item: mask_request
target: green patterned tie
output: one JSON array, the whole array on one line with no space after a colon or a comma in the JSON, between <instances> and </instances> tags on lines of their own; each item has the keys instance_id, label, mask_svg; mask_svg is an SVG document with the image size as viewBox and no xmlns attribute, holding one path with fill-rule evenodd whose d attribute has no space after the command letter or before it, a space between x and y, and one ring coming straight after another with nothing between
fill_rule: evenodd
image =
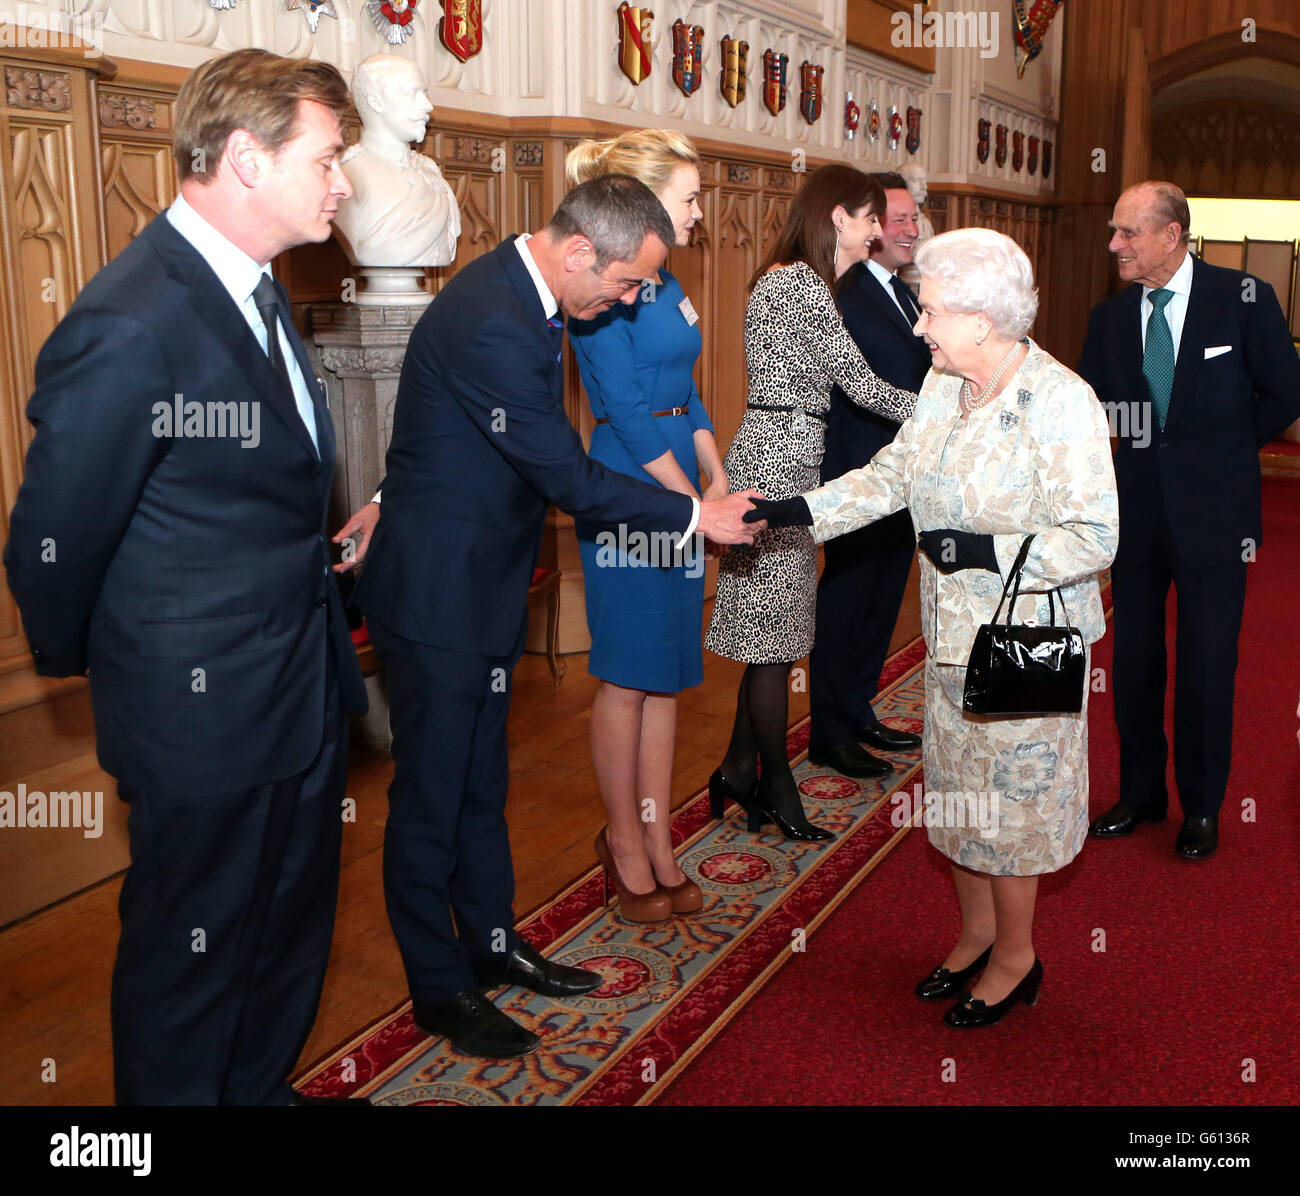
<instances>
[{"instance_id":1,"label":"green patterned tie","mask_svg":"<svg viewBox=\"0 0 1300 1196\"><path fill-rule=\"evenodd\" d=\"M1175 369L1175 357L1171 331L1167 319L1163 316L1164 309L1173 296L1173 292L1165 288L1151 291L1148 297L1152 305L1152 311L1147 324L1142 371L1148 387L1161 430L1164 429L1169 408Z\"/></svg>"}]
</instances>

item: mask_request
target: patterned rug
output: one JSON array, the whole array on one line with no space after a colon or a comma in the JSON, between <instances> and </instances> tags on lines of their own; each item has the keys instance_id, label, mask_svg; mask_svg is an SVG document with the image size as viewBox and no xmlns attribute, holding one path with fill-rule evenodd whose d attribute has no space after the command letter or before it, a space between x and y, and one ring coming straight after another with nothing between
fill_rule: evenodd
<instances>
[{"instance_id":1,"label":"patterned rug","mask_svg":"<svg viewBox=\"0 0 1300 1196\"><path fill-rule=\"evenodd\" d=\"M837 834L828 844L789 843L775 830L757 836L746 831L742 812L730 805L723 821L710 818L707 790L696 794L674 812L672 830L682 868L706 893L702 911L664 923L637 925L620 919L617 904L607 905L603 873L597 866L520 922L519 934L553 960L599 971L605 983L592 993L561 1002L512 986L498 1007L544 1039L538 1051L519 1059L483 1060L457 1054L445 1038L431 1038L413 1024L409 1001L349 1039L297 1078L299 1091L315 1096L363 1095L379 1105L525 1105L548 1104L626 1105L650 1103L778 969L806 946L807 937L907 834L913 813L909 799L921 782L920 750L889 754L896 771L882 780L855 780L807 763L808 719L793 727L786 742L810 819ZM887 661L875 710L894 726L919 733L922 729L924 644L919 638Z\"/></svg>"}]
</instances>

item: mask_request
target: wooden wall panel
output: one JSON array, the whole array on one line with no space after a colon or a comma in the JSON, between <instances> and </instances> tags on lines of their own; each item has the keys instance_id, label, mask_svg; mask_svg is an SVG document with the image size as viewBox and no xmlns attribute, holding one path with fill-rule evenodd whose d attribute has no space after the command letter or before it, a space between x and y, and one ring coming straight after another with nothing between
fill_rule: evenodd
<instances>
[{"instance_id":1,"label":"wooden wall panel","mask_svg":"<svg viewBox=\"0 0 1300 1196\"><path fill-rule=\"evenodd\" d=\"M4 367L0 371L0 542L8 538L8 519L21 479L22 460L32 432L25 416L38 350L81 288L103 262L93 100L99 60L68 55L72 62L39 62L39 51L16 51L0 57L4 88L0 96L0 235L4 243L2 284L0 288ZM0 589L0 674L25 666L28 653L15 606L7 588Z\"/></svg>"},{"instance_id":2,"label":"wooden wall panel","mask_svg":"<svg viewBox=\"0 0 1300 1196\"><path fill-rule=\"evenodd\" d=\"M1151 174L1175 182L1189 194L1207 196L1290 199L1300 198L1300 123L1293 112L1244 100L1182 107L1157 119L1153 124Z\"/></svg>"},{"instance_id":3,"label":"wooden wall panel","mask_svg":"<svg viewBox=\"0 0 1300 1196\"><path fill-rule=\"evenodd\" d=\"M1300 9L1293 0L1253 0L1246 6L1238 0L1139 0L1132 20L1143 28L1150 58L1153 63L1180 55L1192 58L1186 52L1210 41L1227 56L1239 55L1244 44L1286 52L1287 39L1300 37ZM1254 22L1254 42L1243 42L1243 22L1248 18ZM1101 9L1110 8L1108 4L1086 6Z\"/></svg>"}]
</instances>

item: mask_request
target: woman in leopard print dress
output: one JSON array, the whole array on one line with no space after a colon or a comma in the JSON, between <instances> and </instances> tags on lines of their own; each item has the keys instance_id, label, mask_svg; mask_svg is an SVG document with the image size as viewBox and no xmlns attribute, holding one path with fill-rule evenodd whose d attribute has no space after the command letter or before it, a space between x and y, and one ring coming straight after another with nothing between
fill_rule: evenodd
<instances>
[{"instance_id":1,"label":"woman in leopard print dress","mask_svg":"<svg viewBox=\"0 0 1300 1196\"><path fill-rule=\"evenodd\" d=\"M744 332L749 383L747 409L726 456L725 470L734 491L753 487L774 500L795 495L817 486L832 384L838 383L853 401L899 423L911 414L916 396L886 384L871 371L842 323L834 292L839 279L852 265L867 258L885 206L884 192L872 178L851 167L833 164L816 171L796 196L782 234L752 281ZM716 600L705 643L712 652L747 664L739 690L733 735L726 757L709 782L716 817L729 796L747 809L751 830L774 821L789 839L827 839L830 834L806 822L785 750L789 669L812 648L817 577L816 548L806 527L762 531L751 547L732 548L720 560ZM756 759L762 758L762 782L756 783Z\"/></svg>"}]
</instances>

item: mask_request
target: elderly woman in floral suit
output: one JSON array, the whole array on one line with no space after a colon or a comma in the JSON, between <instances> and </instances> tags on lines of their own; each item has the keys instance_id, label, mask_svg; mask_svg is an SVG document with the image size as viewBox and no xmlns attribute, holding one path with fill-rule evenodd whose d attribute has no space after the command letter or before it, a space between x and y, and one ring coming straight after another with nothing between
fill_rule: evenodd
<instances>
[{"instance_id":1,"label":"elderly woman in floral suit","mask_svg":"<svg viewBox=\"0 0 1300 1196\"><path fill-rule=\"evenodd\" d=\"M1118 507L1105 414L1089 385L1026 337L1038 308L1030 263L1014 241L989 229L959 229L937 236L918 251L921 316L915 329L930 345L933 364L911 417L871 463L803 496L779 501L756 500L756 515L773 527L805 522L820 543L907 507L920 537L922 628L927 645L924 769L929 794L996 794L995 817L981 826L928 825L931 843L949 858L962 916L961 935L947 957L915 990L925 1000L959 996L943 1019L954 1027L993 1025L1020 1000L1035 1004L1043 973L1031 938L1038 877L1067 865L1082 847L1088 828L1087 694L1081 713L1030 718L982 717L962 711L966 668L976 631L993 617L1007 576L1027 535L1035 535L1023 570L1026 589L1060 588L1069 617L1089 646L1104 634L1105 622L1097 574L1111 563L1118 543ZM1021 594L1014 621L1048 622L1047 597Z\"/></svg>"}]
</instances>

